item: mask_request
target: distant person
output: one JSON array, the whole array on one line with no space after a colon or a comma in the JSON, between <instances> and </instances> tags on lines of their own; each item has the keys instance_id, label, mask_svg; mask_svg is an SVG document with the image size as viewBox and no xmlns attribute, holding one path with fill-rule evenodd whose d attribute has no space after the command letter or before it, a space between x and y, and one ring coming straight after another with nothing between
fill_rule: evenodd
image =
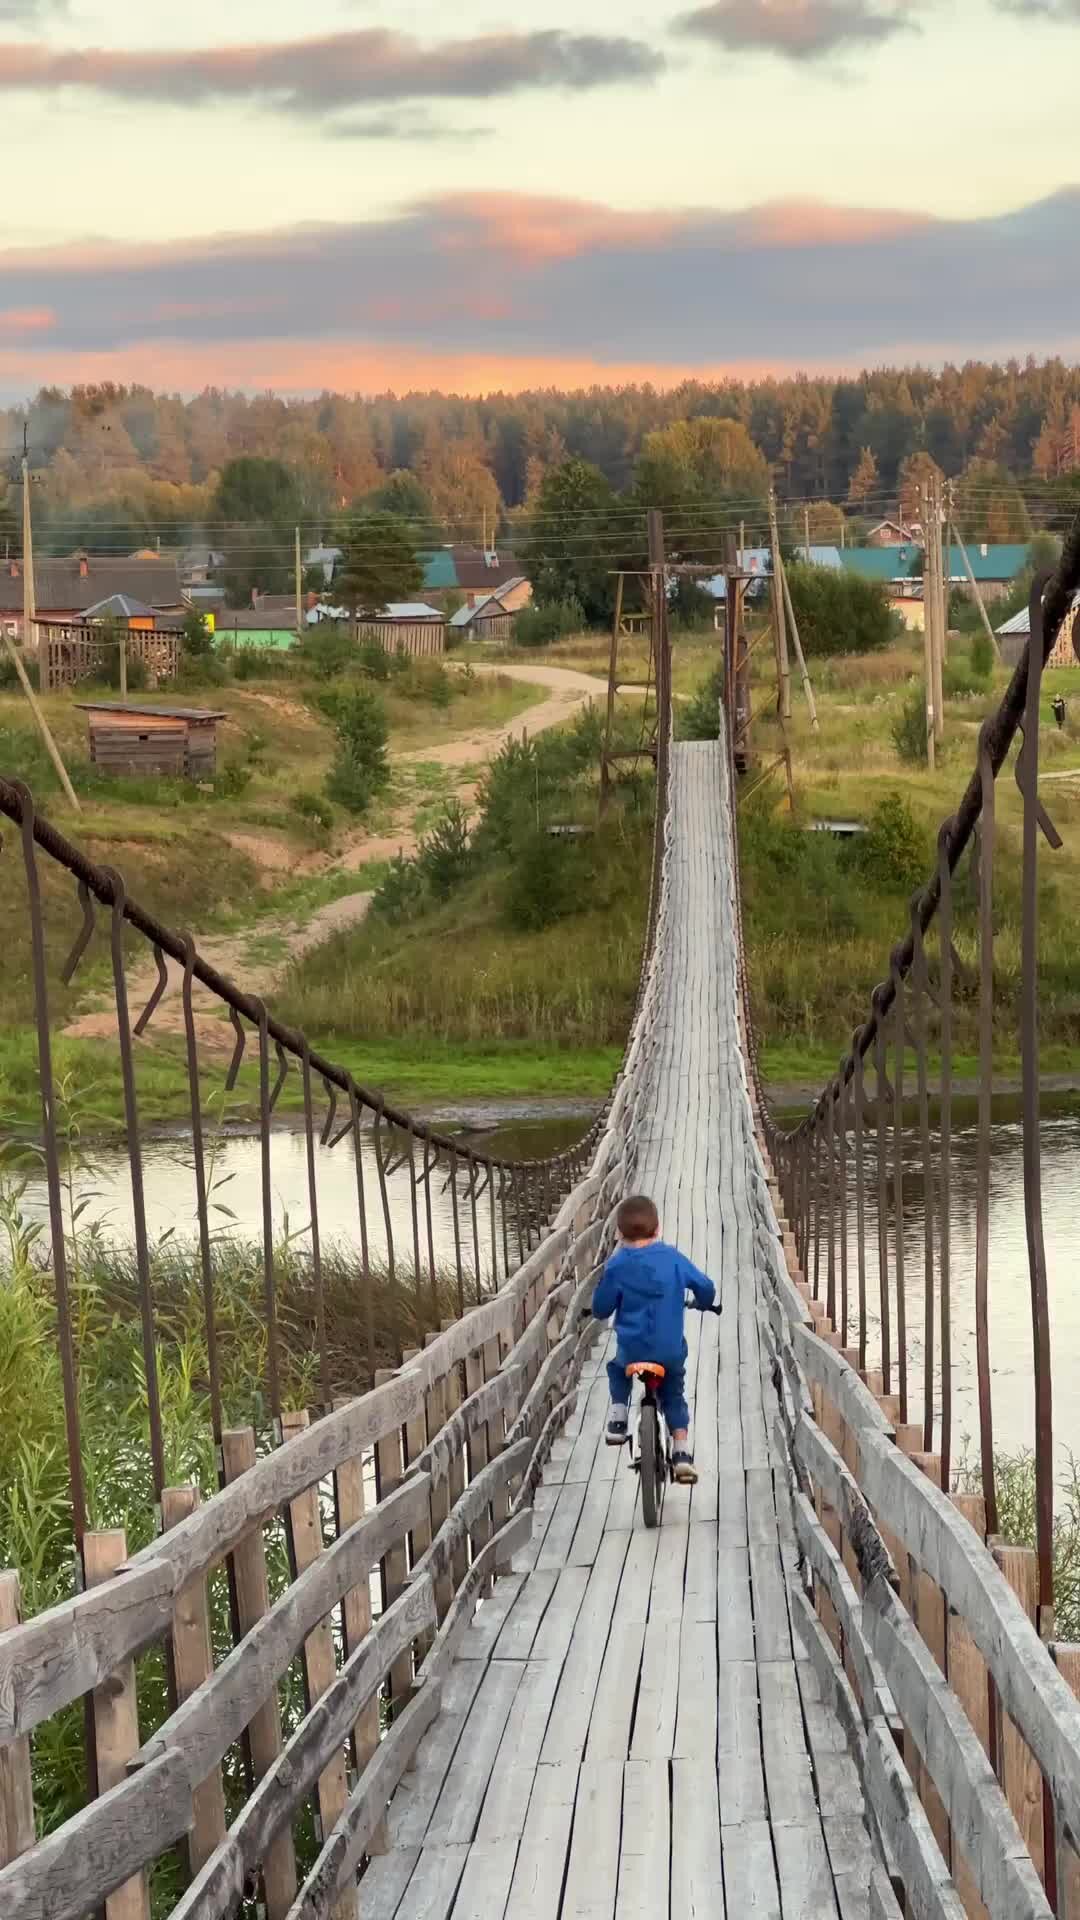
<instances>
[{"instance_id":1,"label":"distant person","mask_svg":"<svg viewBox=\"0 0 1080 1920\"><path fill-rule=\"evenodd\" d=\"M1063 731L1066 717L1066 704L1064 698L1059 694L1052 700L1052 710L1058 729Z\"/></svg>"},{"instance_id":2,"label":"distant person","mask_svg":"<svg viewBox=\"0 0 1080 1920\"><path fill-rule=\"evenodd\" d=\"M701 1311L713 1308L717 1296L714 1284L674 1247L661 1241L658 1211L652 1199L638 1196L627 1199L619 1208L617 1222L621 1246L608 1260L592 1300L592 1313L598 1321L613 1317L618 1350L607 1368L611 1401L606 1437L608 1445L621 1446L627 1441L631 1382L626 1370L630 1364L650 1361L664 1367L664 1377L657 1395L672 1440L674 1477L680 1484L693 1485L698 1478L689 1449L690 1416L685 1396L685 1370L688 1351L684 1330L685 1294L689 1290Z\"/></svg>"}]
</instances>

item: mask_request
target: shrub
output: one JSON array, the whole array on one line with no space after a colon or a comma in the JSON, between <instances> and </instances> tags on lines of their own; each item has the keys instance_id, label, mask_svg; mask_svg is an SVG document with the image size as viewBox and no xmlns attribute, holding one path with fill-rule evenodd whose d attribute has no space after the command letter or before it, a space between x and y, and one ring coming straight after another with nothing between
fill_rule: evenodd
<instances>
[{"instance_id":1,"label":"shrub","mask_svg":"<svg viewBox=\"0 0 1080 1920\"><path fill-rule=\"evenodd\" d=\"M388 781L387 750L388 728L384 709L377 695L365 686L353 686L337 694L325 696L320 704L334 728L338 742L338 751L326 782L326 792L329 798L354 813L364 812L375 794Z\"/></svg>"},{"instance_id":2,"label":"shrub","mask_svg":"<svg viewBox=\"0 0 1080 1920\"><path fill-rule=\"evenodd\" d=\"M183 622L181 645L182 654L189 659L201 658L214 653L214 640L204 616L191 609L186 615Z\"/></svg>"},{"instance_id":3,"label":"shrub","mask_svg":"<svg viewBox=\"0 0 1080 1920\"><path fill-rule=\"evenodd\" d=\"M287 679L293 675L295 653L247 646L236 648L222 648L216 657L216 664L228 670L237 682L244 683L258 679Z\"/></svg>"},{"instance_id":4,"label":"shrub","mask_svg":"<svg viewBox=\"0 0 1080 1920\"><path fill-rule=\"evenodd\" d=\"M289 803L292 810L302 818L307 820L325 832L329 832L332 828L334 820L333 808L324 797L309 789L302 789L292 796Z\"/></svg>"},{"instance_id":5,"label":"shrub","mask_svg":"<svg viewBox=\"0 0 1080 1920\"><path fill-rule=\"evenodd\" d=\"M980 626L972 641L970 653L972 670L983 687L987 686L992 679L996 658L994 645L985 630Z\"/></svg>"},{"instance_id":6,"label":"shrub","mask_svg":"<svg viewBox=\"0 0 1080 1920\"><path fill-rule=\"evenodd\" d=\"M356 659L356 651L349 632L338 624L323 623L307 631L295 650L295 656L301 672L316 681L331 681L341 678Z\"/></svg>"},{"instance_id":7,"label":"shrub","mask_svg":"<svg viewBox=\"0 0 1080 1920\"><path fill-rule=\"evenodd\" d=\"M793 563L788 569L788 581L804 651L809 656L867 653L882 650L893 641L895 630L885 590L880 584L828 568Z\"/></svg>"},{"instance_id":8,"label":"shrub","mask_svg":"<svg viewBox=\"0 0 1080 1920\"><path fill-rule=\"evenodd\" d=\"M421 841L416 862L423 884L435 899L446 900L467 876L471 863L468 818L461 803L456 798L448 801L429 832Z\"/></svg>"},{"instance_id":9,"label":"shrub","mask_svg":"<svg viewBox=\"0 0 1080 1920\"><path fill-rule=\"evenodd\" d=\"M505 915L513 927L524 932L540 931L573 912L579 904L575 882L574 850L563 840L541 829L532 832L519 843L508 875L504 896Z\"/></svg>"},{"instance_id":10,"label":"shrub","mask_svg":"<svg viewBox=\"0 0 1080 1920\"><path fill-rule=\"evenodd\" d=\"M0 645L0 692L14 691L20 687L19 678L15 664L5 646ZM40 682L39 668L36 658L23 656L23 665L33 689L38 689Z\"/></svg>"},{"instance_id":11,"label":"shrub","mask_svg":"<svg viewBox=\"0 0 1080 1920\"><path fill-rule=\"evenodd\" d=\"M917 765L926 764L926 733L927 725L925 697L922 688L916 687L908 695L892 724L890 731L898 755L906 764Z\"/></svg>"},{"instance_id":12,"label":"shrub","mask_svg":"<svg viewBox=\"0 0 1080 1920\"><path fill-rule=\"evenodd\" d=\"M361 645L356 657L361 672L366 678L379 682L385 682L390 678L392 657L386 648L376 639L368 638Z\"/></svg>"},{"instance_id":13,"label":"shrub","mask_svg":"<svg viewBox=\"0 0 1080 1920\"><path fill-rule=\"evenodd\" d=\"M400 690L405 697L445 710L452 704L455 689L453 677L441 663L429 661L413 666L407 676L402 678Z\"/></svg>"},{"instance_id":14,"label":"shrub","mask_svg":"<svg viewBox=\"0 0 1080 1920\"><path fill-rule=\"evenodd\" d=\"M722 667L717 667L698 688L689 703L678 709L678 732L681 739L692 741L718 740L720 725L720 701L722 696L724 676Z\"/></svg>"},{"instance_id":15,"label":"shrub","mask_svg":"<svg viewBox=\"0 0 1080 1920\"><path fill-rule=\"evenodd\" d=\"M121 683L121 661L119 643L114 647L110 647L100 670L94 677L96 682L117 691ZM128 693L145 690L147 683L146 668L141 658L128 652L126 666L126 681Z\"/></svg>"},{"instance_id":16,"label":"shrub","mask_svg":"<svg viewBox=\"0 0 1080 1920\"><path fill-rule=\"evenodd\" d=\"M946 698L960 698L969 697L986 692L986 683L975 672L970 659L956 658L944 661L942 675L943 693Z\"/></svg>"},{"instance_id":17,"label":"shrub","mask_svg":"<svg viewBox=\"0 0 1080 1920\"><path fill-rule=\"evenodd\" d=\"M573 598L525 608L516 616L513 627L513 637L516 645L529 648L550 644L560 638L580 632L585 624L584 613L579 603Z\"/></svg>"},{"instance_id":18,"label":"shrub","mask_svg":"<svg viewBox=\"0 0 1080 1920\"><path fill-rule=\"evenodd\" d=\"M928 837L915 818L909 806L898 791L890 791L883 796L871 815L866 835L861 837L854 850L859 868L879 887L909 894L927 878L931 858Z\"/></svg>"},{"instance_id":19,"label":"shrub","mask_svg":"<svg viewBox=\"0 0 1080 1920\"><path fill-rule=\"evenodd\" d=\"M218 772L213 783L215 797L224 799L238 797L245 792L250 785L253 776L251 766L235 761L229 763Z\"/></svg>"},{"instance_id":20,"label":"shrub","mask_svg":"<svg viewBox=\"0 0 1080 1920\"><path fill-rule=\"evenodd\" d=\"M414 917L427 903L426 887L417 862L400 853L391 859L384 878L376 890L372 903L372 911L393 925L398 925Z\"/></svg>"}]
</instances>

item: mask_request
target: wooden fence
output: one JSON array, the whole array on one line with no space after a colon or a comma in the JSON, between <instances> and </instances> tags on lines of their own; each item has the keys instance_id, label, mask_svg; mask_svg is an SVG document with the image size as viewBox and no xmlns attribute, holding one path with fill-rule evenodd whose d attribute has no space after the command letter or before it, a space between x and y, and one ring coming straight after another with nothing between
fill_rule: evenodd
<instances>
[{"instance_id":1,"label":"wooden fence","mask_svg":"<svg viewBox=\"0 0 1080 1920\"><path fill-rule=\"evenodd\" d=\"M221 1450L222 1490L203 1504L195 1487L166 1488L160 1538L130 1559L122 1533L86 1536L87 1591L19 1626L14 1579L0 1576L0 1912L5 1920L78 1920L103 1902L106 1920L150 1920L152 1868L182 1847L187 1887L171 1910L175 1920L218 1920L258 1889L268 1920L353 1920L364 1860L385 1847L384 1816L394 1790L439 1706L443 1677L475 1610L530 1533L532 1497L554 1440L573 1411L577 1374L598 1327L586 1314L598 1265L614 1241L614 1211L633 1174L638 1117L646 1110L662 938L656 939L630 1044L590 1172L568 1198L542 1243L496 1294L444 1329L367 1393L310 1422L306 1411L284 1416L284 1444L258 1459L252 1429L225 1432ZM98 1793L73 1819L35 1844L30 1742L51 1720L81 1703L91 1718ZM174 1706L161 1727L142 1730L135 1661L155 1647L166 1653ZM221 1658L210 1644L215 1575L226 1569L232 1646ZM295 1661L302 1662L305 1709L292 1727L282 1724L280 1688ZM287 1545L289 1582L273 1594L267 1562ZM304 1854L302 1815L314 1808L315 1842Z\"/></svg>"},{"instance_id":2,"label":"wooden fence","mask_svg":"<svg viewBox=\"0 0 1080 1920\"><path fill-rule=\"evenodd\" d=\"M36 624L41 691L49 692L90 679L103 677L117 656L118 636L95 626L69 625L42 622ZM178 672L182 637L179 631L164 630L155 632L131 630L125 634L128 662L141 661L150 684L174 680Z\"/></svg>"},{"instance_id":3,"label":"wooden fence","mask_svg":"<svg viewBox=\"0 0 1080 1920\"><path fill-rule=\"evenodd\" d=\"M397 620L361 619L356 623L355 636L358 643L374 640L388 652L404 653L414 657L436 657L445 653L446 625L445 620Z\"/></svg>"},{"instance_id":4,"label":"wooden fence","mask_svg":"<svg viewBox=\"0 0 1080 1920\"><path fill-rule=\"evenodd\" d=\"M744 967L739 1011L748 1069L745 1148L758 1251L772 1287L759 1310L781 1408L776 1437L801 1582L792 1591L793 1620L817 1671L824 1701L839 1717L858 1767L871 1835L885 1869L871 1886L871 1914L898 1920L901 1911L928 1920L1080 1920L1080 1709L1072 1689L1080 1680L1080 1648L1044 1646L1035 1627L1035 1552L987 1540L983 1497L943 1491L940 1458L923 1451L923 1426L900 1424L898 1401L884 1393L881 1373L859 1370L859 1347L847 1348L803 1272L766 1148L763 1099L754 1071Z\"/></svg>"}]
</instances>

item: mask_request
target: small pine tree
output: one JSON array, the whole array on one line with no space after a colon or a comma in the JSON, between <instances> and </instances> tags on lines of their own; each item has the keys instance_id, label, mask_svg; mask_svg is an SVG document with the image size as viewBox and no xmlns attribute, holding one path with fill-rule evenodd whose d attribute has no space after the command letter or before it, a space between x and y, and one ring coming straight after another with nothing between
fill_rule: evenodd
<instances>
[{"instance_id":1,"label":"small pine tree","mask_svg":"<svg viewBox=\"0 0 1080 1920\"><path fill-rule=\"evenodd\" d=\"M849 485L848 500L852 504L865 506L878 487L878 463L872 450L864 446Z\"/></svg>"}]
</instances>

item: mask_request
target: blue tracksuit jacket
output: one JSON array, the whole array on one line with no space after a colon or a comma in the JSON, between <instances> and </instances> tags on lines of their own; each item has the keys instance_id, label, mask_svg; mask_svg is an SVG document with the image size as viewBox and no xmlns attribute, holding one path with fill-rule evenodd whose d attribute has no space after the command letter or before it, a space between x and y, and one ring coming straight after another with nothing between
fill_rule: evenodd
<instances>
[{"instance_id":1,"label":"blue tracksuit jacket","mask_svg":"<svg viewBox=\"0 0 1080 1920\"><path fill-rule=\"evenodd\" d=\"M689 1289L703 1310L715 1304L715 1286L684 1255L667 1243L657 1242L641 1247L621 1247L608 1261L593 1296L592 1313L600 1321L614 1316L618 1355L607 1367L613 1403L626 1405L631 1392L625 1370L631 1362L652 1360L666 1368L660 1401L670 1429L677 1432L690 1424L684 1384L687 1349L684 1330L684 1294Z\"/></svg>"}]
</instances>

